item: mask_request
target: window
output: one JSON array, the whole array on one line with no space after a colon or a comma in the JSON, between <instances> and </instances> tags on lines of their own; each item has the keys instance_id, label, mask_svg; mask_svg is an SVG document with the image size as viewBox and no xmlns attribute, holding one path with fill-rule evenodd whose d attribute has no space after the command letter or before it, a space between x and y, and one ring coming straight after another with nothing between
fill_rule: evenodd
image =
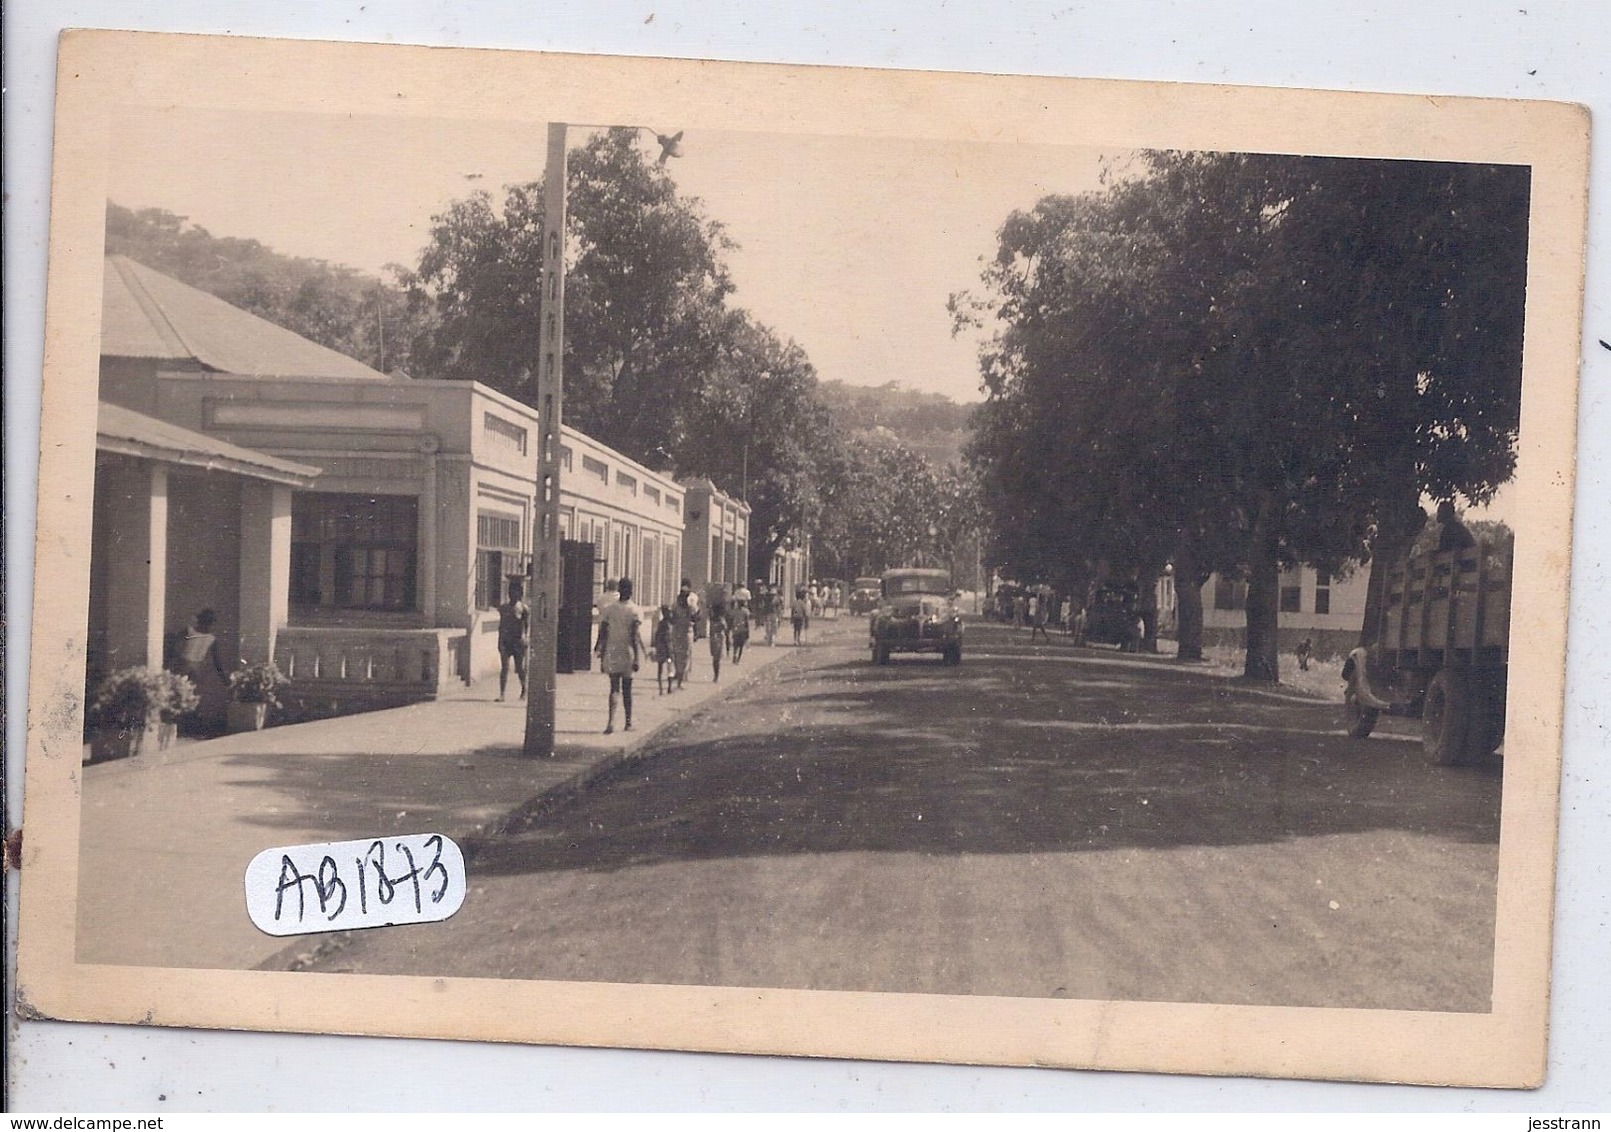
<instances>
[{"instance_id":1,"label":"window","mask_svg":"<svg viewBox=\"0 0 1611 1132\"><path fill-rule=\"evenodd\" d=\"M602 461L584 454L582 458L583 471L596 477L602 482L608 484L609 480L609 473L608 466Z\"/></svg>"},{"instance_id":2,"label":"window","mask_svg":"<svg viewBox=\"0 0 1611 1132\"><path fill-rule=\"evenodd\" d=\"M668 494L665 497L665 503L668 510L680 515L681 511L681 498L674 495Z\"/></svg>"},{"instance_id":3,"label":"window","mask_svg":"<svg viewBox=\"0 0 1611 1132\"><path fill-rule=\"evenodd\" d=\"M1318 614L1330 614L1330 576L1328 571L1317 569L1314 612Z\"/></svg>"},{"instance_id":4,"label":"window","mask_svg":"<svg viewBox=\"0 0 1611 1132\"><path fill-rule=\"evenodd\" d=\"M572 470L572 451L569 447L561 445L560 452L559 462L563 471L568 472Z\"/></svg>"},{"instance_id":5,"label":"window","mask_svg":"<svg viewBox=\"0 0 1611 1132\"><path fill-rule=\"evenodd\" d=\"M483 420L483 431L490 445L521 456L527 454L527 430L490 412L485 412Z\"/></svg>"},{"instance_id":6,"label":"window","mask_svg":"<svg viewBox=\"0 0 1611 1132\"><path fill-rule=\"evenodd\" d=\"M1301 585L1284 585L1280 587L1279 600L1279 612L1294 613L1301 612L1301 598L1302 592Z\"/></svg>"},{"instance_id":7,"label":"window","mask_svg":"<svg viewBox=\"0 0 1611 1132\"><path fill-rule=\"evenodd\" d=\"M674 590L679 587L680 571L680 542L668 539L663 550L663 568L662 577L663 581L662 600L669 601Z\"/></svg>"},{"instance_id":8,"label":"window","mask_svg":"<svg viewBox=\"0 0 1611 1132\"><path fill-rule=\"evenodd\" d=\"M658 488L651 485L646 484L643 489L643 493L646 499L651 502L658 505L661 501L661 494Z\"/></svg>"},{"instance_id":9,"label":"window","mask_svg":"<svg viewBox=\"0 0 1611 1132\"><path fill-rule=\"evenodd\" d=\"M621 488L633 495L637 495L638 483L635 477L617 469L615 477L616 486Z\"/></svg>"},{"instance_id":10,"label":"window","mask_svg":"<svg viewBox=\"0 0 1611 1132\"><path fill-rule=\"evenodd\" d=\"M642 565L638 588L640 602L646 604L658 604L660 592L660 553L658 536L646 529L641 535L641 547Z\"/></svg>"},{"instance_id":11,"label":"window","mask_svg":"<svg viewBox=\"0 0 1611 1132\"><path fill-rule=\"evenodd\" d=\"M475 590L475 604L477 609L490 609L501 605L507 598L507 581L510 575L523 575L530 564L521 552L521 518L516 515L482 510L477 513L477 536Z\"/></svg>"},{"instance_id":12,"label":"window","mask_svg":"<svg viewBox=\"0 0 1611 1132\"><path fill-rule=\"evenodd\" d=\"M293 604L302 609L330 608L405 612L415 609L418 505L414 496L375 496L329 493L298 493L293 498L290 596Z\"/></svg>"}]
</instances>

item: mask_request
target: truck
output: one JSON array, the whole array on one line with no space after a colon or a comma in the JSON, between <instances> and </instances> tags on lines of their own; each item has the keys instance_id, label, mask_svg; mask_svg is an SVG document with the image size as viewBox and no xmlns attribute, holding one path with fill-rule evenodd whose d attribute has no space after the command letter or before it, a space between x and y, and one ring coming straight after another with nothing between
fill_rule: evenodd
<instances>
[{"instance_id":1,"label":"truck","mask_svg":"<svg viewBox=\"0 0 1611 1132\"><path fill-rule=\"evenodd\" d=\"M1440 767L1480 764L1499 748L1504 735L1514 540L1506 535L1473 540L1472 545L1413 553L1389 567L1381 589L1376 624L1363 626L1360 646L1351 651L1344 664L1346 727L1349 735L1360 740L1371 734L1381 715L1420 717L1423 752Z\"/></svg>"}]
</instances>

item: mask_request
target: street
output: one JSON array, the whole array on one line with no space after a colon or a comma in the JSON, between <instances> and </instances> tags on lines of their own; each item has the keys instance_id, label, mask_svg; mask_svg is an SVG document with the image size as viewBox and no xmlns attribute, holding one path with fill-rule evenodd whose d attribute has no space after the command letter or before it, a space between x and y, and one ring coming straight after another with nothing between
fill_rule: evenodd
<instances>
[{"instance_id":1,"label":"street","mask_svg":"<svg viewBox=\"0 0 1611 1132\"><path fill-rule=\"evenodd\" d=\"M313 961L316 970L512 978L1485 1012L1490 1007L1500 785L1499 767L1432 769L1402 724L1360 743L1339 734L1337 707L1288 692L1244 686L1211 672L1054 639L1033 645L1026 631L973 621L959 669L927 657L897 656L887 668L870 665L860 619L814 626L809 645L660 735L651 747L556 805L539 800L471 854L466 905L447 923L375 930L327 942ZM264 964L307 966L312 939Z\"/></svg>"}]
</instances>

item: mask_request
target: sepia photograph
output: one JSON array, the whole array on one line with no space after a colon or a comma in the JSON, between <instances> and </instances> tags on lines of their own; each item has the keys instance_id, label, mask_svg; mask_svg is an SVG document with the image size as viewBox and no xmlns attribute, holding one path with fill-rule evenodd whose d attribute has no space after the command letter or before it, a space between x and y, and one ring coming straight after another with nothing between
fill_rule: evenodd
<instances>
[{"instance_id":1,"label":"sepia photograph","mask_svg":"<svg viewBox=\"0 0 1611 1132\"><path fill-rule=\"evenodd\" d=\"M30 842L50 849L24 861L19 995L36 1017L706 1050L1468 1084L1536 1085L1543 1064L1564 672L1588 122L1563 105L474 52L77 32L63 39L46 358L45 415L28 776Z\"/></svg>"}]
</instances>

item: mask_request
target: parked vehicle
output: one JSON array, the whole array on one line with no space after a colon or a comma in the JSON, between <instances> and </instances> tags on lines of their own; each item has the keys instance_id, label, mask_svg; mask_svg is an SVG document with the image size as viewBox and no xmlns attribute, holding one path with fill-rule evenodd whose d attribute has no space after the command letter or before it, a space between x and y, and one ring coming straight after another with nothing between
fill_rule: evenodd
<instances>
[{"instance_id":1,"label":"parked vehicle","mask_svg":"<svg viewBox=\"0 0 1611 1132\"><path fill-rule=\"evenodd\" d=\"M869 620L869 639L872 662L879 665L887 664L893 652L938 652L946 665L960 665L962 650L962 623L949 575L945 570L909 568L886 571L881 580L881 602Z\"/></svg>"},{"instance_id":2,"label":"parked vehicle","mask_svg":"<svg viewBox=\"0 0 1611 1132\"><path fill-rule=\"evenodd\" d=\"M1083 616L1083 624L1078 643L1101 643L1117 645L1124 651L1138 651L1146 629L1139 610L1139 591L1136 583L1128 581L1106 581L1095 586Z\"/></svg>"},{"instance_id":3,"label":"parked vehicle","mask_svg":"<svg viewBox=\"0 0 1611 1132\"><path fill-rule=\"evenodd\" d=\"M849 611L853 614L868 614L875 610L879 603L881 591L881 579L877 577L857 577L854 581L849 600Z\"/></svg>"},{"instance_id":4,"label":"parked vehicle","mask_svg":"<svg viewBox=\"0 0 1611 1132\"><path fill-rule=\"evenodd\" d=\"M1369 737L1381 714L1421 717L1423 750L1436 765L1460 765L1483 761L1501 745L1504 730L1514 541L1509 537L1478 541L1470 547L1414 554L1390 567L1382 588L1378 623L1373 636L1368 625L1361 638L1375 643L1352 650L1343 667L1348 734L1356 738Z\"/></svg>"}]
</instances>

